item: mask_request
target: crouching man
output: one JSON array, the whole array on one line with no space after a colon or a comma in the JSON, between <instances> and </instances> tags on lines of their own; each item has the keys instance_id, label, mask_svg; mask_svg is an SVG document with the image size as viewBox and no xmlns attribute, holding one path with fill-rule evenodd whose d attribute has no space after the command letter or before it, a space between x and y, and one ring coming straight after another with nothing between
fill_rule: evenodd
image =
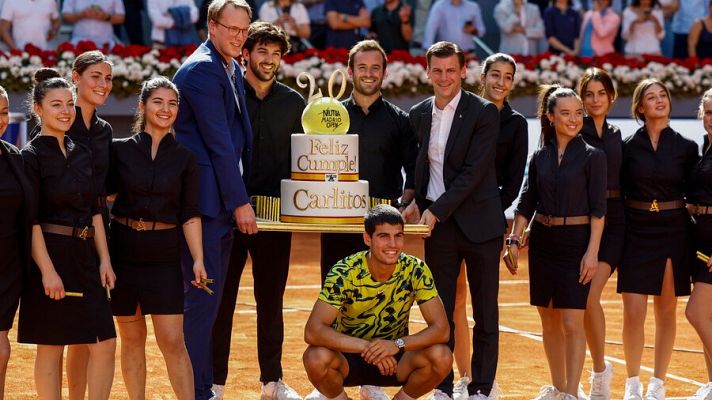
<instances>
[{"instance_id":1,"label":"crouching man","mask_svg":"<svg viewBox=\"0 0 712 400\"><path fill-rule=\"evenodd\" d=\"M379 398L368 393L372 386L403 386L393 399L405 400L414 399L431 391L451 371L452 355L446 344L449 338L449 326L443 305L437 293L430 270L422 260L402 252L404 245L403 221L399 211L391 206L379 205L368 212L365 218L364 241L369 250L356 253L335 264L330 271L305 327L305 340L309 346L302 357L309 379L316 389L304 399L348 399L343 387L362 385L360 398ZM428 327L415 334L408 335L409 312L416 301Z\"/></svg>"}]
</instances>

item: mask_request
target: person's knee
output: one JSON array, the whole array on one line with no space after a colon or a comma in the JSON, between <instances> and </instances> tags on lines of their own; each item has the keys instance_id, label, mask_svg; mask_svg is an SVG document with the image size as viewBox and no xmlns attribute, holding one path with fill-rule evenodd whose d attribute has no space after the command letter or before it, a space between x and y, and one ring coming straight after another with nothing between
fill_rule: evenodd
<instances>
[{"instance_id":1,"label":"person's knee","mask_svg":"<svg viewBox=\"0 0 712 400\"><path fill-rule=\"evenodd\" d=\"M90 357L97 357L95 356L104 357L109 357L113 359L115 355L116 345L116 339L112 338L113 339L106 339L106 340L89 345Z\"/></svg>"},{"instance_id":2,"label":"person's knee","mask_svg":"<svg viewBox=\"0 0 712 400\"><path fill-rule=\"evenodd\" d=\"M159 336L156 337L158 346L163 354L174 355L180 354L186 351L185 342L184 337L182 331L173 332L163 333Z\"/></svg>"},{"instance_id":3,"label":"person's knee","mask_svg":"<svg viewBox=\"0 0 712 400\"><path fill-rule=\"evenodd\" d=\"M441 378L443 378L449 373L452 368L453 360L453 355L449 348L443 344L437 344L428 348L424 354L434 373Z\"/></svg>"},{"instance_id":4,"label":"person's knee","mask_svg":"<svg viewBox=\"0 0 712 400\"><path fill-rule=\"evenodd\" d=\"M569 316L563 316L561 320L563 331L566 336L574 336L578 335L583 334L583 315Z\"/></svg>"},{"instance_id":5,"label":"person's knee","mask_svg":"<svg viewBox=\"0 0 712 400\"><path fill-rule=\"evenodd\" d=\"M333 362L336 355L337 354L333 351L324 347L309 346L303 355L303 363L308 376L309 376L310 380L319 379L323 378L328 372L330 366Z\"/></svg>"},{"instance_id":6,"label":"person's knee","mask_svg":"<svg viewBox=\"0 0 712 400\"><path fill-rule=\"evenodd\" d=\"M137 346L144 346L146 341L147 331L145 325L138 323L127 323L132 325L127 325L124 329L120 329L120 334L122 345Z\"/></svg>"}]
</instances>

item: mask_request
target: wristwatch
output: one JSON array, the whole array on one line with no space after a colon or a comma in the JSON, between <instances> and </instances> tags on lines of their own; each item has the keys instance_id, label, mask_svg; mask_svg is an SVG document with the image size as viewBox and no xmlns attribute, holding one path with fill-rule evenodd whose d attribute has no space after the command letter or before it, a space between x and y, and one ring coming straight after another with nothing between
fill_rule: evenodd
<instances>
[{"instance_id":1,"label":"wristwatch","mask_svg":"<svg viewBox=\"0 0 712 400\"><path fill-rule=\"evenodd\" d=\"M348 15L346 14L342 14L342 21L345 23L349 22L348 21Z\"/></svg>"},{"instance_id":2,"label":"wristwatch","mask_svg":"<svg viewBox=\"0 0 712 400\"><path fill-rule=\"evenodd\" d=\"M399 338L394 341L397 346L399 349L399 353L403 353L405 350L405 343L403 338Z\"/></svg>"}]
</instances>

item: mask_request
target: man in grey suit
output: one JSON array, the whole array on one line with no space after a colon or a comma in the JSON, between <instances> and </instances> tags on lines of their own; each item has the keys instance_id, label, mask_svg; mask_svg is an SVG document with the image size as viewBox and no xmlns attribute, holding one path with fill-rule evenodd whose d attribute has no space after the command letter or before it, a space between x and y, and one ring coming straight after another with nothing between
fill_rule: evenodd
<instances>
[{"instance_id":1,"label":"man in grey suit","mask_svg":"<svg viewBox=\"0 0 712 400\"><path fill-rule=\"evenodd\" d=\"M410 111L409 117L419 143L419 153L416 161L415 178L415 202L410 204L403 213L406 220L428 224L432 233L425 241L425 261L431 268L437 289L442 298L451 327L450 348L454 348L454 328L453 317L456 283L461 263L465 261L475 320L473 344L474 352L471 362L473 376L467 392L475 398L494 399L499 395L494 383L498 354L498 310L499 256L505 229L494 165L496 141L499 131L499 113L495 105L469 92L462 90L462 81L465 77L466 67L462 50L455 43L439 42L431 46L426 53L428 65L427 72L433 86L434 96L414 106ZM434 391L433 399L450 399L453 391L453 372Z\"/></svg>"}]
</instances>

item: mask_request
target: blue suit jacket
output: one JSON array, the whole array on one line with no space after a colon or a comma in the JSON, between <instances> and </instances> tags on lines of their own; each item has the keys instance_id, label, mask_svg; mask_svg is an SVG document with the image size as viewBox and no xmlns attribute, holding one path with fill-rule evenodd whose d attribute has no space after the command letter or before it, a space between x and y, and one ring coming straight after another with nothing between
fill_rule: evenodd
<instances>
[{"instance_id":1,"label":"blue suit jacket","mask_svg":"<svg viewBox=\"0 0 712 400\"><path fill-rule=\"evenodd\" d=\"M237 89L241 94L240 103L241 114L238 110L230 81L226 73L220 56L211 42L207 40L180 66L173 79L180 92L179 110L175 124L176 139L195 153L199 169L201 192L199 198L200 211L203 215L214 218L222 211L232 214L234 208L249 203L249 198L243 178L249 176L250 154L252 143L252 132L244 99L244 82L239 68L234 60L230 60L235 66L237 74ZM241 158L243 169L242 175L239 168Z\"/></svg>"}]
</instances>

